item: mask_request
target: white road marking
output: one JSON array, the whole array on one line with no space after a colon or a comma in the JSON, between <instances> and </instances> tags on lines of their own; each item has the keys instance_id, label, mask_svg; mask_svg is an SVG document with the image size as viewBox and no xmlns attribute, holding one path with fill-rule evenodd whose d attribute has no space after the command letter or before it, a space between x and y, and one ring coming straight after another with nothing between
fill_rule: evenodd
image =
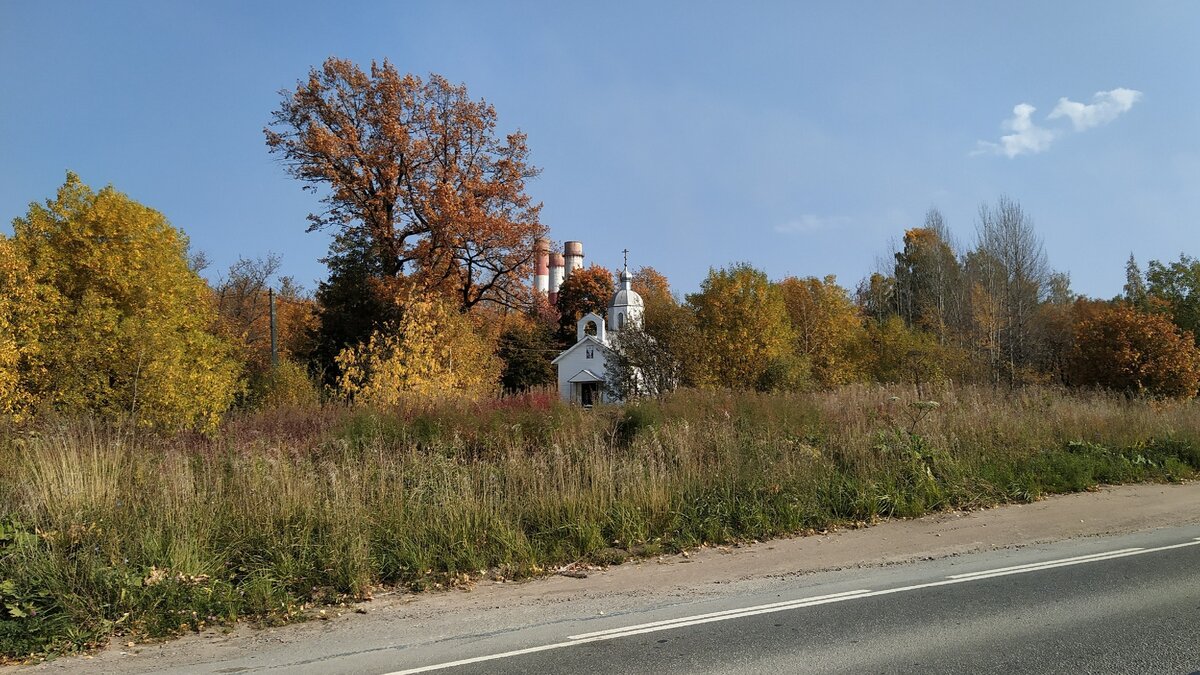
<instances>
[{"instance_id":1,"label":"white road marking","mask_svg":"<svg viewBox=\"0 0 1200 675\"><path fill-rule=\"evenodd\" d=\"M576 635L568 636L569 640L581 640L594 637L628 633L634 631L646 628L659 627L665 627L672 624L690 623L696 620L718 617L727 618L737 618L732 615L740 615L757 610L776 609L787 609L815 604L821 601L835 599L848 599L847 596L856 596L869 593L869 590L864 589L808 598L786 601L750 607L722 611L648 623Z\"/></svg>"},{"instance_id":2,"label":"white road marking","mask_svg":"<svg viewBox=\"0 0 1200 675\"><path fill-rule=\"evenodd\" d=\"M1089 561L1093 559L1103 559L1114 555L1145 550L1140 548L1130 548L1115 551L1063 559L1059 560L1034 563L990 570L952 575L947 578L953 579L991 575L1002 572L1031 570L1043 567L1047 565L1081 561Z\"/></svg>"},{"instance_id":3,"label":"white road marking","mask_svg":"<svg viewBox=\"0 0 1200 675\"><path fill-rule=\"evenodd\" d=\"M934 587L966 583L989 578L1019 574L1200 545L1199 537L1192 541L1148 549L1133 548L1088 555L950 576L943 580L876 591L859 590L708 613L570 636L565 641L392 672L385 675L409 675L551 650L592 642L602 641L696 625L839 602L886 595Z\"/></svg>"}]
</instances>

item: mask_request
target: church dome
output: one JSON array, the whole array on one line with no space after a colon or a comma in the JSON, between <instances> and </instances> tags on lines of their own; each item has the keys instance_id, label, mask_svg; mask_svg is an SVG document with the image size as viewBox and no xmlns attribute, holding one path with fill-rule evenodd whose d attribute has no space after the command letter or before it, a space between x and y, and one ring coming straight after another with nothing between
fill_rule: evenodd
<instances>
[{"instance_id":1,"label":"church dome","mask_svg":"<svg viewBox=\"0 0 1200 675\"><path fill-rule=\"evenodd\" d=\"M644 312L644 302L641 296L631 288L632 277L626 264L620 275L620 287L613 296L609 304L608 313L608 322L610 330L619 331L623 330L627 324L640 326Z\"/></svg>"},{"instance_id":2,"label":"church dome","mask_svg":"<svg viewBox=\"0 0 1200 675\"><path fill-rule=\"evenodd\" d=\"M610 302L609 307L614 308L622 306L628 306L644 308L644 302L641 296L635 290L622 288L615 293Z\"/></svg>"}]
</instances>

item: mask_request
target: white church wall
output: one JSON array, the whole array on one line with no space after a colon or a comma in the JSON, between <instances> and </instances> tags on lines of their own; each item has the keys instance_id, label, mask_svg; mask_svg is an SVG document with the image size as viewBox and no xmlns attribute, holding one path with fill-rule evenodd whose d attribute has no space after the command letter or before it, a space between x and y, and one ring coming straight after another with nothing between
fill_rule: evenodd
<instances>
[{"instance_id":1,"label":"white church wall","mask_svg":"<svg viewBox=\"0 0 1200 675\"><path fill-rule=\"evenodd\" d=\"M566 402L579 402L578 387L569 380L585 369L604 379L606 368L606 356L603 348L590 340L582 345L578 344L570 350L561 355L557 365L558 383L560 399ZM604 391L604 386L601 382L599 386L600 401L607 400Z\"/></svg>"}]
</instances>

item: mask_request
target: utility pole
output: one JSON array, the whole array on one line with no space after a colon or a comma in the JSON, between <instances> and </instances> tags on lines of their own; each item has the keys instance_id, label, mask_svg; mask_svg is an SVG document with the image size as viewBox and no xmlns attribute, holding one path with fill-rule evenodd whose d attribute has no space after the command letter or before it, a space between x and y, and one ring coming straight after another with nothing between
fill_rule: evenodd
<instances>
[{"instance_id":1,"label":"utility pole","mask_svg":"<svg viewBox=\"0 0 1200 675\"><path fill-rule=\"evenodd\" d=\"M278 363L277 337L275 295L273 289L269 287L269 310L270 330L271 352L271 363L272 369L277 368Z\"/></svg>"}]
</instances>

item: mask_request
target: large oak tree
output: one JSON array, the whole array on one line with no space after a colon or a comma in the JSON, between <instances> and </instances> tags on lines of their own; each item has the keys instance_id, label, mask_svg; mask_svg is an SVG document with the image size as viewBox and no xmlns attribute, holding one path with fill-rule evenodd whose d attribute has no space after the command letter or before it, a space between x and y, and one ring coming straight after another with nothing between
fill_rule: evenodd
<instances>
[{"instance_id":1,"label":"large oak tree","mask_svg":"<svg viewBox=\"0 0 1200 675\"><path fill-rule=\"evenodd\" d=\"M264 133L271 152L280 156L287 171L313 191L323 190L324 212L310 215L310 229L331 228L365 240L385 282L375 289L399 288L441 294L464 311L480 303L519 307L526 302L528 289L522 282L530 274L535 239L546 232L539 220L540 204L534 204L525 191L525 181L539 173L529 162L525 134L498 135L496 110L483 100L471 100L464 85L455 85L440 76L401 75L390 62L372 63L367 73L349 60L330 58L293 89L282 91L282 100Z\"/></svg>"}]
</instances>

